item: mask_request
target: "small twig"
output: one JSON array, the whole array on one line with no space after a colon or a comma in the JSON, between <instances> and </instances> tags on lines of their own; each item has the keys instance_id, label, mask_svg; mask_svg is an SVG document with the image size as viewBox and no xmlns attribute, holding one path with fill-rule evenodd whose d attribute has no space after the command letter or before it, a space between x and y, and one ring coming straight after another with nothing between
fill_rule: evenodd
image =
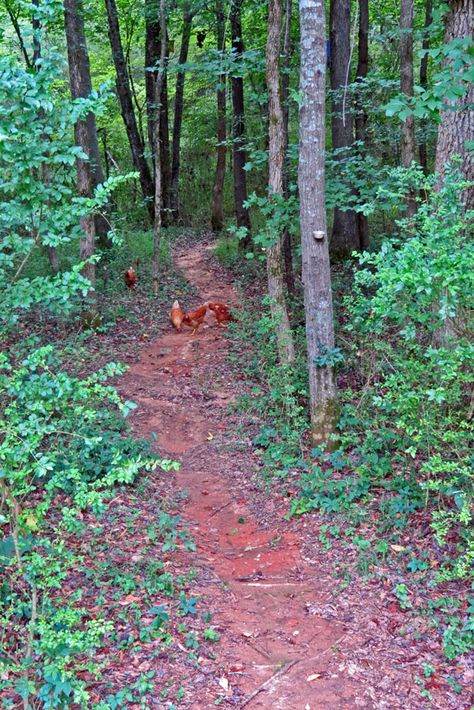
<instances>
[{"instance_id":1,"label":"small twig","mask_svg":"<svg viewBox=\"0 0 474 710\"><path fill-rule=\"evenodd\" d=\"M248 705L254 697L255 697L269 685L273 681L279 677L283 675L302 659L295 659L281 668L275 673L266 681L262 684L254 691L248 697L240 706L240 710Z\"/></svg>"},{"instance_id":2,"label":"small twig","mask_svg":"<svg viewBox=\"0 0 474 710\"><path fill-rule=\"evenodd\" d=\"M217 514L222 510L227 507L232 503L232 500L229 500L229 501L221 506L215 510L209 515L208 520L212 518L213 516Z\"/></svg>"},{"instance_id":3,"label":"small twig","mask_svg":"<svg viewBox=\"0 0 474 710\"><path fill-rule=\"evenodd\" d=\"M295 665L303 661L308 662L314 661L320 658L329 651L333 649L345 638L347 634L343 634L340 638L335 641L331 646L315 656L311 658L301 657L295 659L281 668L255 690L251 694L240 706L239 709L240 710L248 705L254 697L264 690L275 680L283 675Z\"/></svg>"}]
</instances>

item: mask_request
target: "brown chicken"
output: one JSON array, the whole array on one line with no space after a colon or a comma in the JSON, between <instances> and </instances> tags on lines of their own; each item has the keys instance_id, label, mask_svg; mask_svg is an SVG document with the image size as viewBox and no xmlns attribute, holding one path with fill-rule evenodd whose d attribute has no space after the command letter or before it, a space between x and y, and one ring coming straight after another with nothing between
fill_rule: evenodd
<instances>
[{"instance_id":1,"label":"brown chicken","mask_svg":"<svg viewBox=\"0 0 474 710\"><path fill-rule=\"evenodd\" d=\"M182 326L185 316L184 312L181 308L178 300L175 300L169 315L170 315L170 319L175 329L179 332L181 332Z\"/></svg>"},{"instance_id":2,"label":"brown chicken","mask_svg":"<svg viewBox=\"0 0 474 710\"><path fill-rule=\"evenodd\" d=\"M208 304L206 303L196 309L185 314L183 321L184 324L192 328L193 328L192 335L193 335L198 331L199 327L204 321L206 315Z\"/></svg>"},{"instance_id":3,"label":"brown chicken","mask_svg":"<svg viewBox=\"0 0 474 710\"><path fill-rule=\"evenodd\" d=\"M231 321L238 321L232 313L229 306L225 304L219 303L209 303L208 305L209 309L213 311L217 322L220 325L226 322Z\"/></svg>"},{"instance_id":4,"label":"brown chicken","mask_svg":"<svg viewBox=\"0 0 474 710\"><path fill-rule=\"evenodd\" d=\"M132 266L130 266L124 273L124 279L126 284L128 288L134 288L137 280L136 272Z\"/></svg>"}]
</instances>

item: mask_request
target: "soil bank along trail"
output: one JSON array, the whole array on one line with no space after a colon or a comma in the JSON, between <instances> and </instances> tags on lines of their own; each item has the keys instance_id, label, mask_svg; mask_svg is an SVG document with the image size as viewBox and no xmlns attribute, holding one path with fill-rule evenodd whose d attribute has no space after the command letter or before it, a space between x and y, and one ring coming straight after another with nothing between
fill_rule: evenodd
<instances>
[{"instance_id":1,"label":"soil bank along trail","mask_svg":"<svg viewBox=\"0 0 474 710\"><path fill-rule=\"evenodd\" d=\"M319 580L317 566L303 557L295 527L277 517L270 526L260 519L250 485L239 486L239 480L249 482L256 464L248 445L242 444L236 431L237 415L228 413L228 405L236 396L236 386L226 358L228 347L222 330L216 326L213 314L208 312L204 326L194 338L188 330L179 334L172 329L144 348L137 363L131 366L120 385L121 391L140 406L132 418L135 431L143 437L155 432L159 454L181 462L177 478L183 501L180 511L197 546L196 561L202 573L198 580L198 591L213 601L214 612L212 622L222 636L216 647L216 671L206 677L207 696L196 689L196 697L187 707L202 709L214 707L219 692L228 691L222 707L263 708L294 710L352 710L357 707L372 708L373 704L363 689L353 682L345 666L333 661L344 639L345 627L339 620L325 619L310 611L330 598L326 577ZM200 243L176 256L176 264L200 295L186 307L208 300L236 304L237 295L228 275L211 262L211 244Z\"/></svg>"}]
</instances>

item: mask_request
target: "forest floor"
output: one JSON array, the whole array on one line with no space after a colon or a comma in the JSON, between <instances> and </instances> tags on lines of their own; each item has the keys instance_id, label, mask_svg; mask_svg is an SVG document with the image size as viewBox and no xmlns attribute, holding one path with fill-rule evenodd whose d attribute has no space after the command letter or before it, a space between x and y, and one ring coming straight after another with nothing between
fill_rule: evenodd
<instances>
[{"instance_id":1,"label":"forest floor","mask_svg":"<svg viewBox=\"0 0 474 710\"><path fill-rule=\"evenodd\" d=\"M197 571L189 587L205 617L193 618L191 629L212 625L212 649L197 650L194 661L188 659L187 649L181 645L182 656L171 658L164 653L145 661L143 656L114 666L123 679L135 669L158 671L155 680L180 677L183 690L180 706L201 710L219 705L251 709L322 710L349 710L360 708L419 710L429 708L468 710L474 701L466 690L472 682L472 664L450 664L464 691L456 693L446 680L446 668L438 641L424 619L415 619L395 602L387 583L380 579L345 581L335 578L333 555L320 545L317 515L287 520L288 502L277 488L269 494L258 482L259 460L243 426L242 416L230 405L247 386L228 363L229 343L223 328L217 327L210 313L197 336L173 331L169 324L158 338L141 346L137 357L117 385L121 394L139 405L131 417L132 429L141 437L156 435L155 447L161 456L179 461L180 471L169 475L169 490L179 506L179 512L196 545L196 551L181 551L172 564ZM199 242L175 253L175 264L197 294L191 306L207 300L237 303L237 293L230 274L212 257L213 242ZM153 490L156 473L149 478L142 505L145 518L152 519L153 498L160 495L162 482ZM169 705L155 693L147 698L150 707L165 708ZM140 541L133 533L127 537L135 547L134 555L140 557Z\"/></svg>"}]
</instances>

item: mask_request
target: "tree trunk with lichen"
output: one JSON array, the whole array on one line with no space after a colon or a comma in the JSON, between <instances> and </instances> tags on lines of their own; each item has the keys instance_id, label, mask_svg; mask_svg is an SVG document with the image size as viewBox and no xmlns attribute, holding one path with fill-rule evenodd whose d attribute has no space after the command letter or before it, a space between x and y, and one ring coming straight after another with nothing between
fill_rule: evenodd
<instances>
[{"instance_id":1,"label":"tree trunk with lichen","mask_svg":"<svg viewBox=\"0 0 474 710\"><path fill-rule=\"evenodd\" d=\"M335 344L331 278L326 221L325 192L325 111L326 57L325 7L324 0L299 0L301 33L300 106L300 150L298 171L302 256L310 399L311 432L314 445L325 444L335 431L338 417L337 392L331 359Z\"/></svg>"},{"instance_id":2,"label":"tree trunk with lichen","mask_svg":"<svg viewBox=\"0 0 474 710\"><path fill-rule=\"evenodd\" d=\"M269 194L270 198L274 195L281 198L283 194L283 169L285 148L283 112L281 99L279 61L282 14L282 0L269 0L268 31L266 49L266 77L268 94L269 124ZM267 249L267 272L268 290L270 298L270 306L276 330L277 343L280 363L287 364L293 362L295 354L293 341L284 294L284 276L282 252L282 234L278 233L274 236L274 241Z\"/></svg>"}]
</instances>

